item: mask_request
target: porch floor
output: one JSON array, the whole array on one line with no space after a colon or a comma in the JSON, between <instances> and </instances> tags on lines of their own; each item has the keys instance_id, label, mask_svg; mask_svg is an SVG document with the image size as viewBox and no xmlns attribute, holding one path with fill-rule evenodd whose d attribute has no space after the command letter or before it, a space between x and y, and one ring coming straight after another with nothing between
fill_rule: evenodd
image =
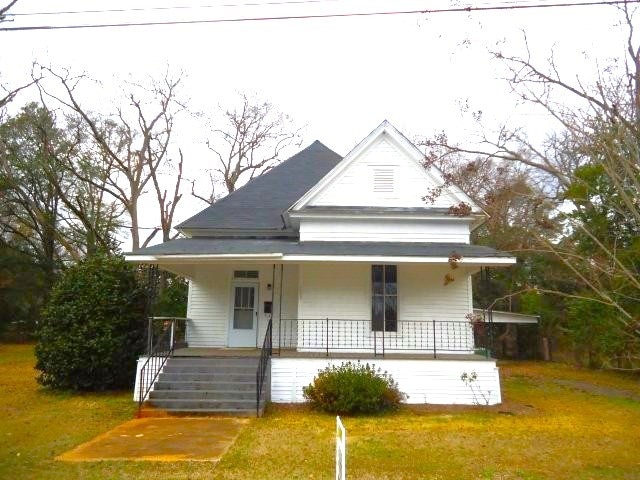
<instances>
[{"instance_id":1,"label":"porch floor","mask_svg":"<svg viewBox=\"0 0 640 480\"><path fill-rule=\"evenodd\" d=\"M330 351L327 356L327 352L304 352L293 349L273 349L273 356L283 358L332 358L360 360L388 359L409 360L446 360L469 361L495 361L495 359L479 354L457 354L437 353L434 359L434 354L429 352L421 353L386 353L383 358L382 355L374 355L373 352L350 352ZM174 357L259 357L261 352L256 348L231 348L187 347L174 350Z\"/></svg>"}]
</instances>

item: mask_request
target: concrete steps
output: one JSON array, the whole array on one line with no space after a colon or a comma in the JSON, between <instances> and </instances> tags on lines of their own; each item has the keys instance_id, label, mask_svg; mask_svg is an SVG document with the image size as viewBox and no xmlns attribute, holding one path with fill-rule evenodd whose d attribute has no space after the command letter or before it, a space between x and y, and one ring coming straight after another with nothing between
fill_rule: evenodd
<instances>
[{"instance_id":1,"label":"concrete steps","mask_svg":"<svg viewBox=\"0 0 640 480\"><path fill-rule=\"evenodd\" d=\"M193 400L247 400L256 401L255 385L253 390L247 390L243 391L239 390L157 390L150 392L150 398L153 400L180 399Z\"/></svg>"},{"instance_id":2,"label":"concrete steps","mask_svg":"<svg viewBox=\"0 0 640 480\"><path fill-rule=\"evenodd\" d=\"M256 374L259 359L255 357L244 358L228 357L172 357L168 361L149 395L146 405L163 412L182 414L190 413L197 414L225 414L243 416L256 415ZM269 389L267 377L263 392L263 400Z\"/></svg>"}]
</instances>

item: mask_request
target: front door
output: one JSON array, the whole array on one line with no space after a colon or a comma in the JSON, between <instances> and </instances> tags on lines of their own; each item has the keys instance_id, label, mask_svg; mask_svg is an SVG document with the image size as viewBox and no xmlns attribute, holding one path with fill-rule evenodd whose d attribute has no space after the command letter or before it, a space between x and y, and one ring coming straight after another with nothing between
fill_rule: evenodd
<instances>
[{"instance_id":1,"label":"front door","mask_svg":"<svg viewBox=\"0 0 640 480\"><path fill-rule=\"evenodd\" d=\"M252 284L234 284L232 294L232 308L230 321L229 338L229 347L255 347L257 335L258 301L258 285Z\"/></svg>"}]
</instances>

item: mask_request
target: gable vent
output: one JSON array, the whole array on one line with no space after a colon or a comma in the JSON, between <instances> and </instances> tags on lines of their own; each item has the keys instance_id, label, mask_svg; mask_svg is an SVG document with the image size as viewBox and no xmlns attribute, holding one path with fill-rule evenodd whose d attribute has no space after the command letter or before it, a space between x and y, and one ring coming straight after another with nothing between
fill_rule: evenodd
<instances>
[{"instance_id":1,"label":"gable vent","mask_svg":"<svg viewBox=\"0 0 640 480\"><path fill-rule=\"evenodd\" d=\"M373 172L373 189L374 193L394 193L394 173L393 169L389 168L382 169L377 167Z\"/></svg>"},{"instance_id":2,"label":"gable vent","mask_svg":"<svg viewBox=\"0 0 640 480\"><path fill-rule=\"evenodd\" d=\"M239 279L258 279L258 271L257 271L236 270L235 272L234 270L234 278Z\"/></svg>"}]
</instances>

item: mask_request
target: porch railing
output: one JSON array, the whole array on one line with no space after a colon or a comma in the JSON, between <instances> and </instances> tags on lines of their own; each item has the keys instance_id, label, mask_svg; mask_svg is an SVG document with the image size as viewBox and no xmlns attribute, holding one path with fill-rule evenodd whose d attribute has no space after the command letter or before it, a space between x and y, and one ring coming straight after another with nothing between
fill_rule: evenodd
<instances>
[{"instance_id":1,"label":"porch railing","mask_svg":"<svg viewBox=\"0 0 640 480\"><path fill-rule=\"evenodd\" d=\"M267 326L260 357L258 367L256 374L256 393L257 397L256 408L256 416L260 417L260 409L263 389L270 359L272 355L272 349L273 343L272 334L273 324L271 319L270 319Z\"/></svg>"},{"instance_id":2,"label":"porch railing","mask_svg":"<svg viewBox=\"0 0 640 480\"><path fill-rule=\"evenodd\" d=\"M177 317L160 316L158 317L148 317L147 328L147 344L146 351L148 355L151 352L160 336L168 329L172 329L171 335L175 344L175 348L182 348L187 346L188 325L190 320L189 318Z\"/></svg>"},{"instance_id":3,"label":"porch railing","mask_svg":"<svg viewBox=\"0 0 640 480\"><path fill-rule=\"evenodd\" d=\"M188 319L184 318L170 317L149 317L148 334L147 359L140 369L138 385L138 411L139 413L151 390L163 368L166 362L172 355L175 349L182 346L186 346L186 325ZM158 331L156 323L160 322L160 328Z\"/></svg>"},{"instance_id":4,"label":"porch railing","mask_svg":"<svg viewBox=\"0 0 640 480\"><path fill-rule=\"evenodd\" d=\"M488 356L487 343L479 330L468 321L442 321L438 320L418 321L398 321L396 329L373 329L371 320L358 320L325 318L323 319L282 319L277 322L277 332L273 335L277 340L278 354L284 349L295 349L299 351L322 352L327 356L332 352L339 351L359 352L383 356L388 353L402 353L431 354L435 359L439 353L463 353L475 352Z\"/></svg>"}]
</instances>

